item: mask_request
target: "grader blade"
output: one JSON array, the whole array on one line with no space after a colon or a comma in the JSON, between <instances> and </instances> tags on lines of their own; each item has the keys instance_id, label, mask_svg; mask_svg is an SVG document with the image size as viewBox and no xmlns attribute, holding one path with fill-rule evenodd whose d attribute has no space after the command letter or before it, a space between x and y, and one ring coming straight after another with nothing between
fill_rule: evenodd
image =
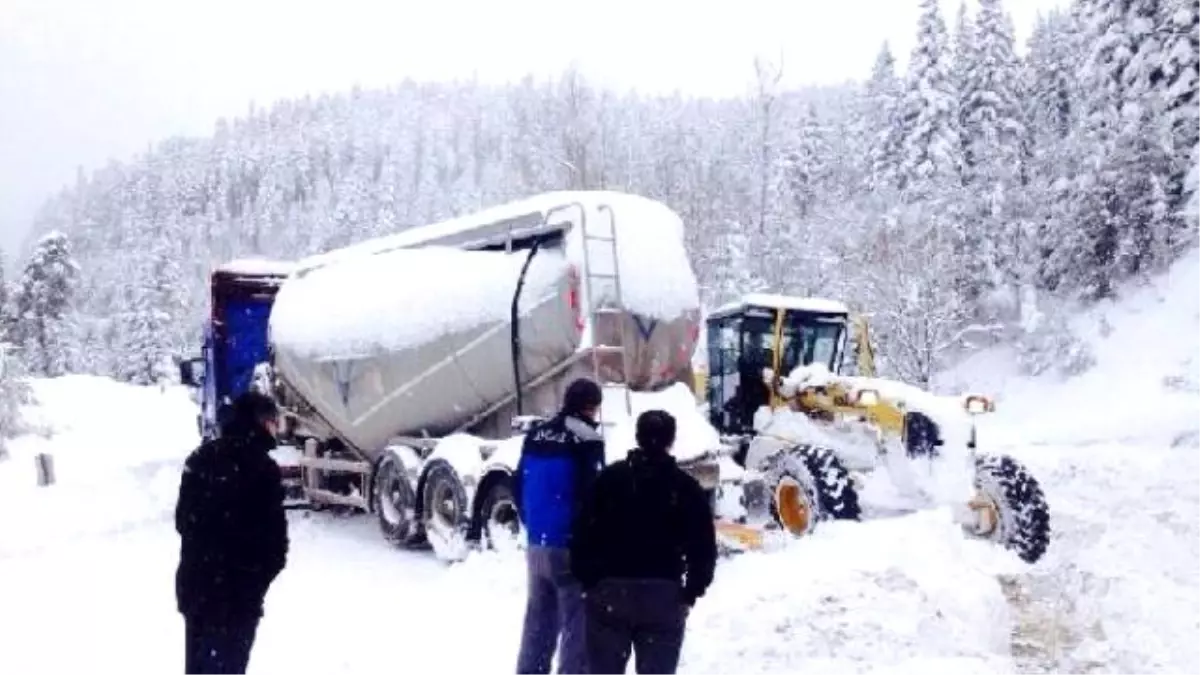
<instances>
[{"instance_id":1,"label":"grader blade","mask_svg":"<svg viewBox=\"0 0 1200 675\"><path fill-rule=\"evenodd\" d=\"M718 544L727 549L737 551L749 551L762 549L764 544L763 533L761 529L742 524L718 520L716 524L716 529Z\"/></svg>"}]
</instances>

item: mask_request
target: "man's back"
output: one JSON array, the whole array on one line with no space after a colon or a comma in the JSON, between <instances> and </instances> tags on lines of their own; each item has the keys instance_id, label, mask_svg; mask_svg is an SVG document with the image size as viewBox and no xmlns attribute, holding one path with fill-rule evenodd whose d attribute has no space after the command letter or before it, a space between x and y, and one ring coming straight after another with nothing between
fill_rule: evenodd
<instances>
[{"instance_id":1,"label":"man's back","mask_svg":"<svg viewBox=\"0 0 1200 675\"><path fill-rule=\"evenodd\" d=\"M663 579L682 583L686 573L685 597L689 603L704 593L712 579L716 556L711 510L704 493L697 482L680 469L668 454L634 450L626 459L609 466L600 475L577 526L572 554L573 569L585 586L593 585L604 578Z\"/></svg>"},{"instance_id":2,"label":"man's back","mask_svg":"<svg viewBox=\"0 0 1200 675\"><path fill-rule=\"evenodd\" d=\"M268 454L270 447L265 439L243 436L231 436L202 444L186 461L175 515L176 529L181 538L181 552L177 580L177 598L180 611L186 615L217 616L261 613L262 600L270 583L283 567L288 549L286 517L283 510L283 490L279 468Z\"/></svg>"},{"instance_id":3,"label":"man's back","mask_svg":"<svg viewBox=\"0 0 1200 675\"><path fill-rule=\"evenodd\" d=\"M514 480L514 494L531 546L566 547L579 503L604 464L604 442L593 426L571 415L560 414L530 430L525 439Z\"/></svg>"}]
</instances>

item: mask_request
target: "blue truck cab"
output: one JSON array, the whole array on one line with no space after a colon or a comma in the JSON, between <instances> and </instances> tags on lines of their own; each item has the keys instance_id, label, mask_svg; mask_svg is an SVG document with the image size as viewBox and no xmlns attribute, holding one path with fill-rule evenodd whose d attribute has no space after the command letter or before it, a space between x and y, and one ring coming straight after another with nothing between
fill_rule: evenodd
<instances>
[{"instance_id":1,"label":"blue truck cab","mask_svg":"<svg viewBox=\"0 0 1200 675\"><path fill-rule=\"evenodd\" d=\"M225 406L252 386L258 364L269 363L271 358L268 336L268 325L271 308L279 288L290 272L290 264L258 260L230 262L215 269L210 276L210 318L204 323L202 356L180 361L180 376L182 384L197 389L199 402L198 429L203 440L218 438Z\"/></svg>"}]
</instances>

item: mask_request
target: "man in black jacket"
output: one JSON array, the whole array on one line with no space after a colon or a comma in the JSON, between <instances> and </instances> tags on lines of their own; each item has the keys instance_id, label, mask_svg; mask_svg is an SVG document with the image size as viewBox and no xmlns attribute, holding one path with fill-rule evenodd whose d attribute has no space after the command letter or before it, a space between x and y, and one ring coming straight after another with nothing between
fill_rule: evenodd
<instances>
[{"instance_id":1,"label":"man in black jacket","mask_svg":"<svg viewBox=\"0 0 1200 675\"><path fill-rule=\"evenodd\" d=\"M639 447L629 452L626 459L606 467L597 479L577 521L570 552L573 573L585 589L586 641L590 673L622 673L633 648L637 673L674 673L679 659L688 611L712 582L717 555L715 525L706 495L696 480L680 469L668 452L675 440L676 426L674 418L662 410L644 412L637 420L636 439Z\"/></svg>"},{"instance_id":2,"label":"man in black jacket","mask_svg":"<svg viewBox=\"0 0 1200 675\"><path fill-rule=\"evenodd\" d=\"M219 439L203 443L185 462L175 516L176 528L182 540L176 579L177 606L185 621L185 673L245 673L269 585L284 567L289 546L280 469L268 454L276 445L278 410L271 398L252 392L241 395L231 406Z\"/></svg>"}]
</instances>

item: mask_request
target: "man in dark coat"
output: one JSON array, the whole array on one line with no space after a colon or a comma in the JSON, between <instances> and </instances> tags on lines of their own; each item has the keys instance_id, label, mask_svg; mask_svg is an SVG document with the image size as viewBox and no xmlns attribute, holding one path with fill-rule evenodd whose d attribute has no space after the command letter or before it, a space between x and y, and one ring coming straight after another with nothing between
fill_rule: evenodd
<instances>
[{"instance_id":1,"label":"man in dark coat","mask_svg":"<svg viewBox=\"0 0 1200 675\"><path fill-rule=\"evenodd\" d=\"M697 599L704 595L713 578L717 554L715 526L709 501L697 481L679 468L669 452L676 438L675 418L660 409L641 414L636 423L637 448L629 452L626 459L610 465L599 475L581 512L570 550L571 570L585 589L586 639L589 664L592 673L623 673L633 648L637 673L675 673L684 637L686 616Z\"/></svg>"},{"instance_id":2,"label":"man in dark coat","mask_svg":"<svg viewBox=\"0 0 1200 675\"><path fill-rule=\"evenodd\" d=\"M562 635L558 673L586 673L582 590L571 574L568 550L573 525L581 500L604 465L604 444L595 419L602 402L602 389L592 380L580 379L572 382L566 390L561 410L555 417L531 429L526 435L513 483L515 502L527 533L528 596L517 668L518 673L549 673L556 644Z\"/></svg>"},{"instance_id":3,"label":"man in dark coat","mask_svg":"<svg viewBox=\"0 0 1200 675\"><path fill-rule=\"evenodd\" d=\"M268 588L285 565L289 544L280 469L268 454L276 445L278 410L271 398L250 391L237 399L230 408L219 439L203 443L185 462L175 516L176 528L182 540L176 579L177 606L185 621L185 673L245 673Z\"/></svg>"}]
</instances>

